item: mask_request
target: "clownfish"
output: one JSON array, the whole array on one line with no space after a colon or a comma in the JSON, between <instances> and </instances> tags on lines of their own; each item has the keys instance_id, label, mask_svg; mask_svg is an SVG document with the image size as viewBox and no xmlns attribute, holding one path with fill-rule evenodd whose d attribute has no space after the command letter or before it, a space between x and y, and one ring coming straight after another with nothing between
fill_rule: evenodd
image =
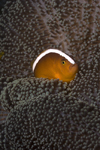
<instances>
[{"instance_id":1,"label":"clownfish","mask_svg":"<svg viewBox=\"0 0 100 150\"><path fill-rule=\"evenodd\" d=\"M78 66L71 57L68 56L68 55L57 49L49 49L47 50L42 52L36 59L32 65L32 69L34 73L34 76L38 78L44 78L53 79L57 79L61 80L65 82L69 82L74 79L76 74L78 71Z\"/></svg>"},{"instance_id":2,"label":"clownfish","mask_svg":"<svg viewBox=\"0 0 100 150\"><path fill-rule=\"evenodd\" d=\"M0 60L1 58L4 54L4 52L0 52Z\"/></svg>"}]
</instances>

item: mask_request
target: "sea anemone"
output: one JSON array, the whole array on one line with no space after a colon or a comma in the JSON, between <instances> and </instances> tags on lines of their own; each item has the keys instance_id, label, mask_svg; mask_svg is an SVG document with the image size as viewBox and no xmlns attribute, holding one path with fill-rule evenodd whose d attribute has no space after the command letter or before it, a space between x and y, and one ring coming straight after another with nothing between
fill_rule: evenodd
<instances>
[{"instance_id":1,"label":"sea anemone","mask_svg":"<svg viewBox=\"0 0 100 150\"><path fill-rule=\"evenodd\" d=\"M22 101L11 110L8 116L5 124L4 133L4 137L5 137L3 142L2 147L8 148L12 150L18 150L20 147L22 150L26 149L29 150L45 150L51 149L56 150L64 150L69 149L73 150L80 149L84 150L89 149L93 149L97 150L99 148L100 150L100 112L97 108L92 106L92 107L88 105L83 102L78 102L77 100L73 99L69 99L67 95L65 97L61 94L62 95L49 95L44 98L39 97L25 101ZM1 137L3 136L2 134Z\"/></svg>"},{"instance_id":2,"label":"sea anemone","mask_svg":"<svg viewBox=\"0 0 100 150\"><path fill-rule=\"evenodd\" d=\"M61 149L86 149L93 149L97 150L100 149L100 128L99 130L100 122L99 120L100 116L100 53L100 13L100 4L98 0L85 1L77 0L51 0L53 1L41 0L35 1L29 0L25 1L21 0L16 0L14 1L8 0L5 5L0 16L0 45L1 51L5 53L0 60L0 85L1 93L0 97L5 111L9 111L9 114L2 129L1 136L2 150L7 149L7 143L10 149L16 148L23 149ZM66 53L74 59L78 63L79 71L75 79L66 85L58 80L36 79L34 76L30 63L34 58L34 61L41 52L50 48L58 49ZM48 113L50 109L51 115L46 116ZM12 76L11 82L7 81ZM65 113L64 117L60 115ZM29 122L28 117L32 119ZM33 134L29 132L33 130ZM46 104L46 98L47 96L47 103ZM65 89L62 87L65 85ZM21 139L22 137L22 141L18 141ZM30 143L26 145L29 141Z\"/></svg>"},{"instance_id":3,"label":"sea anemone","mask_svg":"<svg viewBox=\"0 0 100 150\"><path fill-rule=\"evenodd\" d=\"M1 102L4 109L9 111L17 105L22 101L26 101L33 98L38 97L36 98L40 97L43 98L49 95L53 95L57 94L58 95L62 93L64 95L65 93L65 95L69 93L70 89L68 87L67 89L68 85L66 82L59 81L59 79L54 79L56 80L51 79L50 81L47 79L37 78L31 77L33 78L23 78L15 80L12 82L8 83L6 87L2 90L1 95Z\"/></svg>"}]
</instances>

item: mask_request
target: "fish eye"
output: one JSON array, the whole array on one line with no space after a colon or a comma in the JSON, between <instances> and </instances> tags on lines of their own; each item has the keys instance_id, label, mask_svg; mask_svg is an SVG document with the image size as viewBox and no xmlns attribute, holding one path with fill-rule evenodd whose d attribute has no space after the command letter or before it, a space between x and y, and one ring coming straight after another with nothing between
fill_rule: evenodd
<instances>
[{"instance_id":1,"label":"fish eye","mask_svg":"<svg viewBox=\"0 0 100 150\"><path fill-rule=\"evenodd\" d=\"M63 60L62 63L64 66L66 62Z\"/></svg>"}]
</instances>

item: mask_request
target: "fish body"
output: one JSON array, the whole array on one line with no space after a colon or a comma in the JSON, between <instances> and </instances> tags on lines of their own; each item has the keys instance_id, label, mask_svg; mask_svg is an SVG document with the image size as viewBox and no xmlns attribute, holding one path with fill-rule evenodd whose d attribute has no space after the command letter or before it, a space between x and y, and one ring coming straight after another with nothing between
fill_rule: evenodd
<instances>
[{"instance_id":1,"label":"fish body","mask_svg":"<svg viewBox=\"0 0 100 150\"><path fill-rule=\"evenodd\" d=\"M40 78L57 79L61 80L65 82L69 82L74 79L76 74L78 71L78 66L71 57L70 57L66 54L60 51L61 50L53 49L49 49L45 51L38 56L34 62L32 66L32 67L35 77Z\"/></svg>"}]
</instances>

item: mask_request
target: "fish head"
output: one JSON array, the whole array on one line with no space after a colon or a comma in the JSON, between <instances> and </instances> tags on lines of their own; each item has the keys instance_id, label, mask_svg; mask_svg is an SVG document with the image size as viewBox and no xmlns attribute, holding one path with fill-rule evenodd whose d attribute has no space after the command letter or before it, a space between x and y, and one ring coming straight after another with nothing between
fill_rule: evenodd
<instances>
[{"instance_id":1,"label":"fish head","mask_svg":"<svg viewBox=\"0 0 100 150\"><path fill-rule=\"evenodd\" d=\"M69 82L75 78L76 74L78 71L78 66L75 62L74 64L69 61L65 58L61 56L59 56L57 60L57 69L55 75L56 77L65 82Z\"/></svg>"}]
</instances>

